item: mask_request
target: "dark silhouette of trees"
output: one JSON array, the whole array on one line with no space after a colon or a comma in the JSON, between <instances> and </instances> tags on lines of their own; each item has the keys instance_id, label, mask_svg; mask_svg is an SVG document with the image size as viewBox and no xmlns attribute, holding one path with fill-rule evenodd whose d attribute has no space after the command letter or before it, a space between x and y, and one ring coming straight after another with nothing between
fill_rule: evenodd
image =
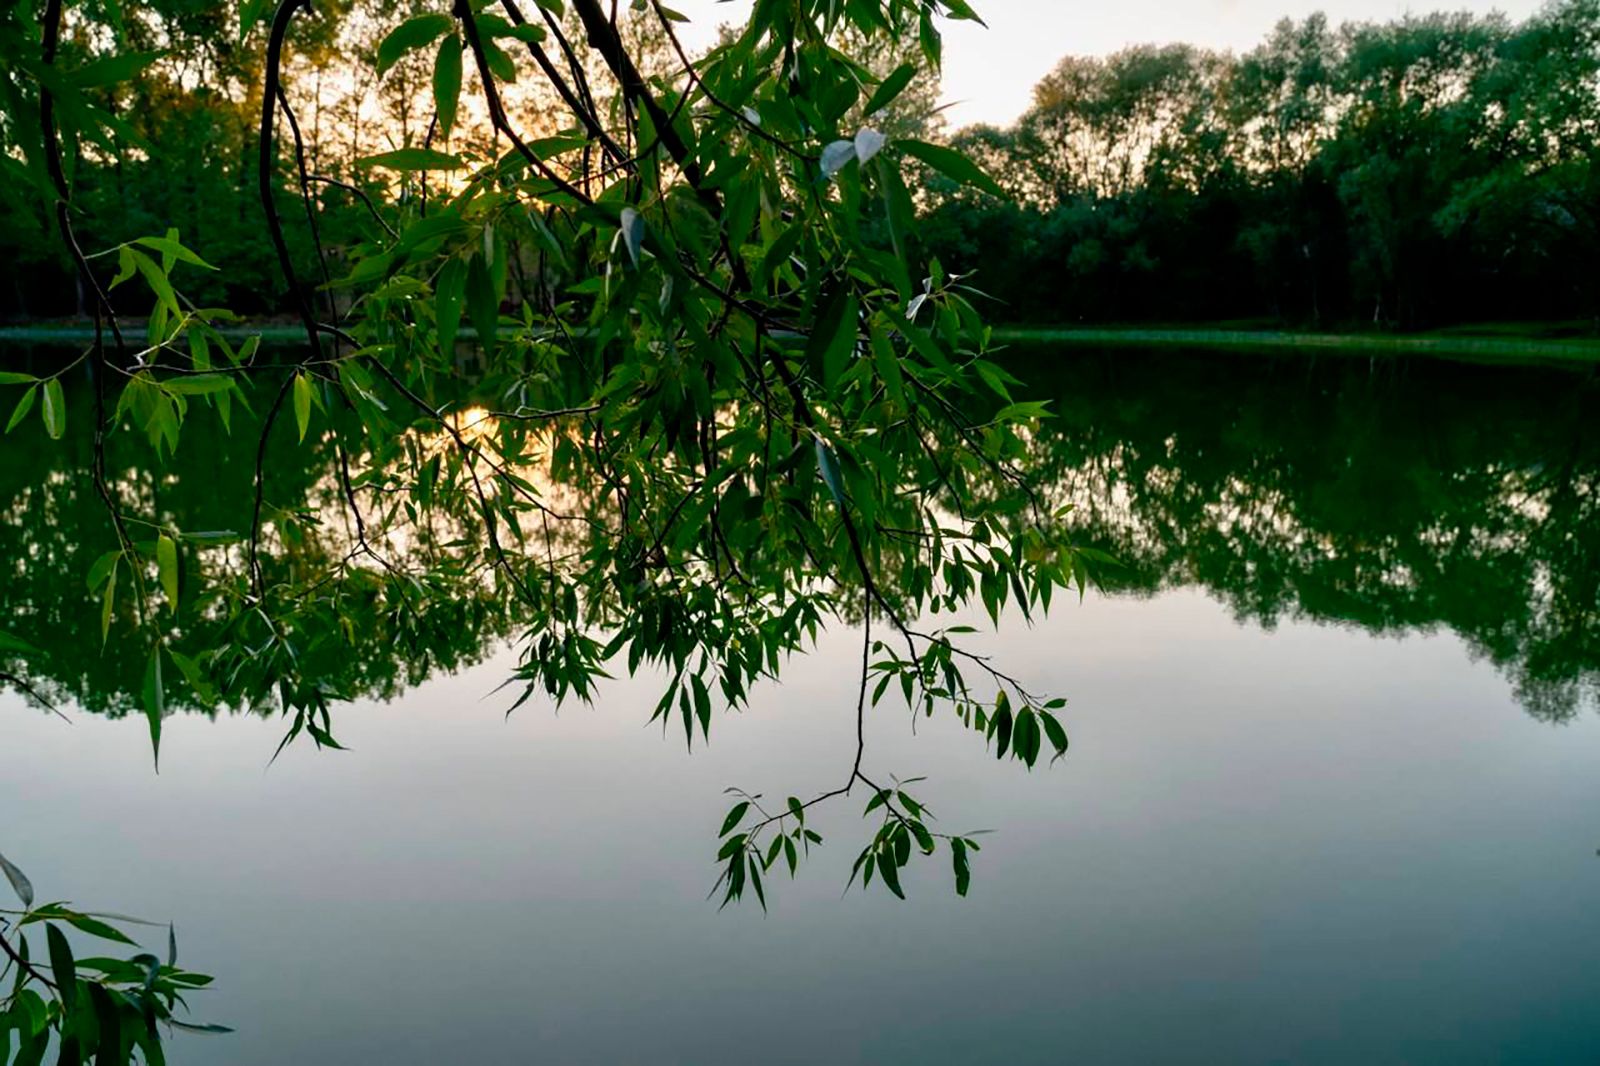
<instances>
[{"instance_id":1,"label":"dark silhouette of trees","mask_svg":"<svg viewBox=\"0 0 1600 1066\"><path fill-rule=\"evenodd\" d=\"M1519 25L1498 17L1448 13L1332 29L1323 16L1281 23L1264 43L1240 57L1183 46L1135 47L1102 59L1069 57L1037 86L1033 106L1013 127L964 129L954 139L1008 186L1014 203L932 184L930 244L951 270L982 272L981 287L1006 299L1002 318L1023 322L1262 319L1318 327L1426 328L1473 321L1593 319L1600 306L1600 181L1595 166L1600 134L1600 3L1564 0Z\"/></svg>"}]
</instances>

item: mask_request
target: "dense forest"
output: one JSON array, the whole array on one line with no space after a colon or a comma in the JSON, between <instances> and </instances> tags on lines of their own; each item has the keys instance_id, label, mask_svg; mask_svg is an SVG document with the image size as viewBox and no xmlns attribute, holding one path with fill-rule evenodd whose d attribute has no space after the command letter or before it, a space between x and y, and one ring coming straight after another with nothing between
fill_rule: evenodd
<instances>
[{"instance_id":1,"label":"dense forest","mask_svg":"<svg viewBox=\"0 0 1600 1066\"><path fill-rule=\"evenodd\" d=\"M1133 47L1104 58L1069 56L1035 88L1033 105L1011 128L969 127L947 139L982 162L1010 199L920 172L926 248L997 301L988 311L996 321L1035 324L1244 321L1325 329L1420 329L1504 319L1588 331L1600 310L1600 0L1558 0L1526 22L1453 13L1334 27L1323 15L1281 23L1260 46L1240 56L1181 45ZM132 151L86 151L75 177L86 245L100 248L171 227L223 269L190 282L196 298L250 314L280 314L273 251L260 233L255 142L262 54L236 41L237 4L141 4L127 31L150 60L133 79L96 88L120 122L112 136ZM495 147L484 114L433 115L431 52L380 56L388 5L336 0L294 25L287 87L299 114L320 235L335 261L353 243L369 202L389 209L400 189L360 159L409 144ZM83 308L70 263L47 227L45 209L13 182L0 184L11 222L0 228L0 315L13 320L65 317ZM934 75L923 75L878 124L928 138L942 133ZM505 93L524 128L551 134L560 105L537 78L524 78ZM632 23L644 64L672 65L669 45L642 20ZM298 211L298 177L282 144L272 176L287 211ZM513 255L513 303L539 284L536 256ZM290 229L304 277L318 274L307 229Z\"/></svg>"},{"instance_id":2,"label":"dense forest","mask_svg":"<svg viewBox=\"0 0 1600 1066\"><path fill-rule=\"evenodd\" d=\"M1493 319L1593 319L1600 305L1600 2L1560 0L1520 25L1497 15L1441 14L1335 28L1321 15L1281 23L1262 45L1238 57L1185 46L1135 47L1105 58L1067 57L1035 90L1033 107L1011 128L972 127L955 138L1013 193L1011 203L962 195L941 196L929 236L950 268L981 272L979 286L1006 302L998 318L1030 322L1259 319L1312 327L1423 328Z\"/></svg>"}]
</instances>

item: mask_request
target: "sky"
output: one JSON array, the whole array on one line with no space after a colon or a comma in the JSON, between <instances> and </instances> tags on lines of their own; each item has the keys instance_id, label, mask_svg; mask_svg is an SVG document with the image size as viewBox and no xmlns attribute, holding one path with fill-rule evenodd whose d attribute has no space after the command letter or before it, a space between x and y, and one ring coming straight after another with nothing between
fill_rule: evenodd
<instances>
[{"instance_id":1,"label":"sky","mask_svg":"<svg viewBox=\"0 0 1600 1066\"><path fill-rule=\"evenodd\" d=\"M944 97L953 104L947 113L953 127L979 122L1009 124L1029 105L1032 86L1066 54L1103 55L1131 44L1185 42L1217 49L1247 50L1264 38L1282 17L1302 18L1320 9L1334 22L1385 20L1437 10L1501 11L1514 19L1523 19L1543 6L1542 0L1440 0L1436 3L1408 3L1396 0L1099 0L971 0L989 29L969 23L945 22ZM749 9L748 0L677 0L672 6L694 20L686 40L708 43L718 23L742 21Z\"/></svg>"}]
</instances>

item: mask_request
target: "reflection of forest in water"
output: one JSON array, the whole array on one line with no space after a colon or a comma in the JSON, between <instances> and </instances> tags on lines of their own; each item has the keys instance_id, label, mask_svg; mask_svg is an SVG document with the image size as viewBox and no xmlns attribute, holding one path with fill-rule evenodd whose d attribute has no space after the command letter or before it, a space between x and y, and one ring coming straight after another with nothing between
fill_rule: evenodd
<instances>
[{"instance_id":1,"label":"reflection of forest in water","mask_svg":"<svg viewBox=\"0 0 1600 1066\"><path fill-rule=\"evenodd\" d=\"M1600 443L1586 430L1600 414L1600 388L1583 373L1443 364L1122 352L1099 355L1022 349L1009 360L1034 396L1051 398L1059 416L1045 425L1026 461L1030 476L1054 503L1072 503L1079 542L1113 553L1124 565L1102 570L1099 580L1113 594L1198 585L1228 604L1237 617L1270 626L1283 617L1347 623L1385 634L1449 628L1507 675L1530 714L1563 721L1600 694ZM100 650L100 603L83 582L91 563L113 543L91 476L90 410L71 411L68 440L49 443L31 419L8 440L8 455L28 458L0 465L0 553L8 570L0 594L6 629L45 649L24 671L43 693L114 715L135 709L147 648L113 638ZM328 652L329 694L391 698L436 670L471 665L516 630L505 594L467 570L430 592L427 612L401 613L356 579L335 623L362 653ZM112 437L107 473L129 503L183 531L242 530L251 512L255 435L248 427L226 435L213 418L191 419L175 462L160 466L142 441ZM337 565L351 544L338 515L333 447L309 442L274 449L268 487L274 542L268 565L313 570ZM443 513L388 547L403 554L447 552L464 516ZM195 601L172 623L191 647L227 640L213 605ZM185 545L184 569L242 566L240 545Z\"/></svg>"},{"instance_id":2,"label":"reflection of forest in water","mask_svg":"<svg viewBox=\"0 0 1600 1066\"><path fill-rule=\"evenodd\" d=\"M447 502L392 525L382 517L404 503L354 460L350 474L370 501L368 539L411 576L415 588L396 597L384 571L352 551L357 539L341 497L333 435L313 435L297 445L293 418L281 417L275 423L264 482L261 562L267 588L285 578L338 581L337 609L296 646L293 652L330 698L394 698L438 670L457 670L479 661L512 632L505 594L471 567L450 564L468 517ZM101 594L88 589L85 578L97 558L117 546L107 514L93 484L92 391L85 380L68 383L67 437L50 442L36 419L25 420L7 441L8 454L29 459L0 466L0 553L8 570L0 594L1 627L43 651L8 665L45 698L113 716L140 712L148 639L118 639L131 628L135 610L127 566L122 566L109 637L102 648ZM141 434L125 426L107 437L107 482L130 520L135 543L155 537L150 520L179 531L180 603L178 617L152 612L174 645L195 654L241 638L226 623L226 605L200 597L200 590L245 586L259 422L235 406L230 434L212 412L198 411L185 421L176 457L162 463ZM174 678L168 685L167 707L193 707L192 694ZM53 352L35 355L30 366L13 354L6 364L46 373ZM416 454L424 464L437 443L419 439ZM155 570L147 564L143 579L153 587Z\"/></svg>"},{"instance_id":3,"label":"reflection of forest in water","mask_svg":"<svg viewBox=\"0 0 1600 1066\"><path fill-rule=\"evenodd\" d=\"M1271 626L1283 617L1345 623L1383 634L1450 628L1509 677L1529 714L1564 721L1600 697L1600 438L1600 383L1592 373L1414 362L1124 352L1093 356L1026 350L1013 360L1015 372L1053 402L1058 415L1038 440L1032 473L1058 503L1076 504L1075 529L1082 542L1115 554L1126 565L1103 572L1102 583L1112 591L1147 593L1170 587L1200 586L1227 604L1238 618Z\"/></svg>"}]
</instances>

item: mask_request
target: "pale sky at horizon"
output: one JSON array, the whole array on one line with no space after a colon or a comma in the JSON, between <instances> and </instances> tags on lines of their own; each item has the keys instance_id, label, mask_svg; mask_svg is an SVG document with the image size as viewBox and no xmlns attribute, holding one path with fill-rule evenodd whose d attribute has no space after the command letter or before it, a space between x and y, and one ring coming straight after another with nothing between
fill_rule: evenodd
<instances>
[{"instance_id":1,"label":"pale sky at horizon","mask_svg":"<svg viewBox=\"0 0 1600 1066\"><path fill-rule=\"evenodd\" d=\"M1543 0L1439 0L1435 3L1392 0L1114 0L1111 4L1042 0L971 0L990 28L969 23L945 22L944 99L957 102L946 112L953 128L977 122L1010 123L1028 106L1033 85L1066 54L1102 55L1132 44L1185 42L1216 49L1247 50L1263 39L1280 19L1324 11L1334 24L1352 21L1382 21L1439 10L1466 10L1481 14L1499 10L1515 20L1524 19L1544 6ZM749 0L676 0L673 6L693 20L685 42L709 43L719 22L741 22L748 13Z\"/></svg>"}]
</instances>

